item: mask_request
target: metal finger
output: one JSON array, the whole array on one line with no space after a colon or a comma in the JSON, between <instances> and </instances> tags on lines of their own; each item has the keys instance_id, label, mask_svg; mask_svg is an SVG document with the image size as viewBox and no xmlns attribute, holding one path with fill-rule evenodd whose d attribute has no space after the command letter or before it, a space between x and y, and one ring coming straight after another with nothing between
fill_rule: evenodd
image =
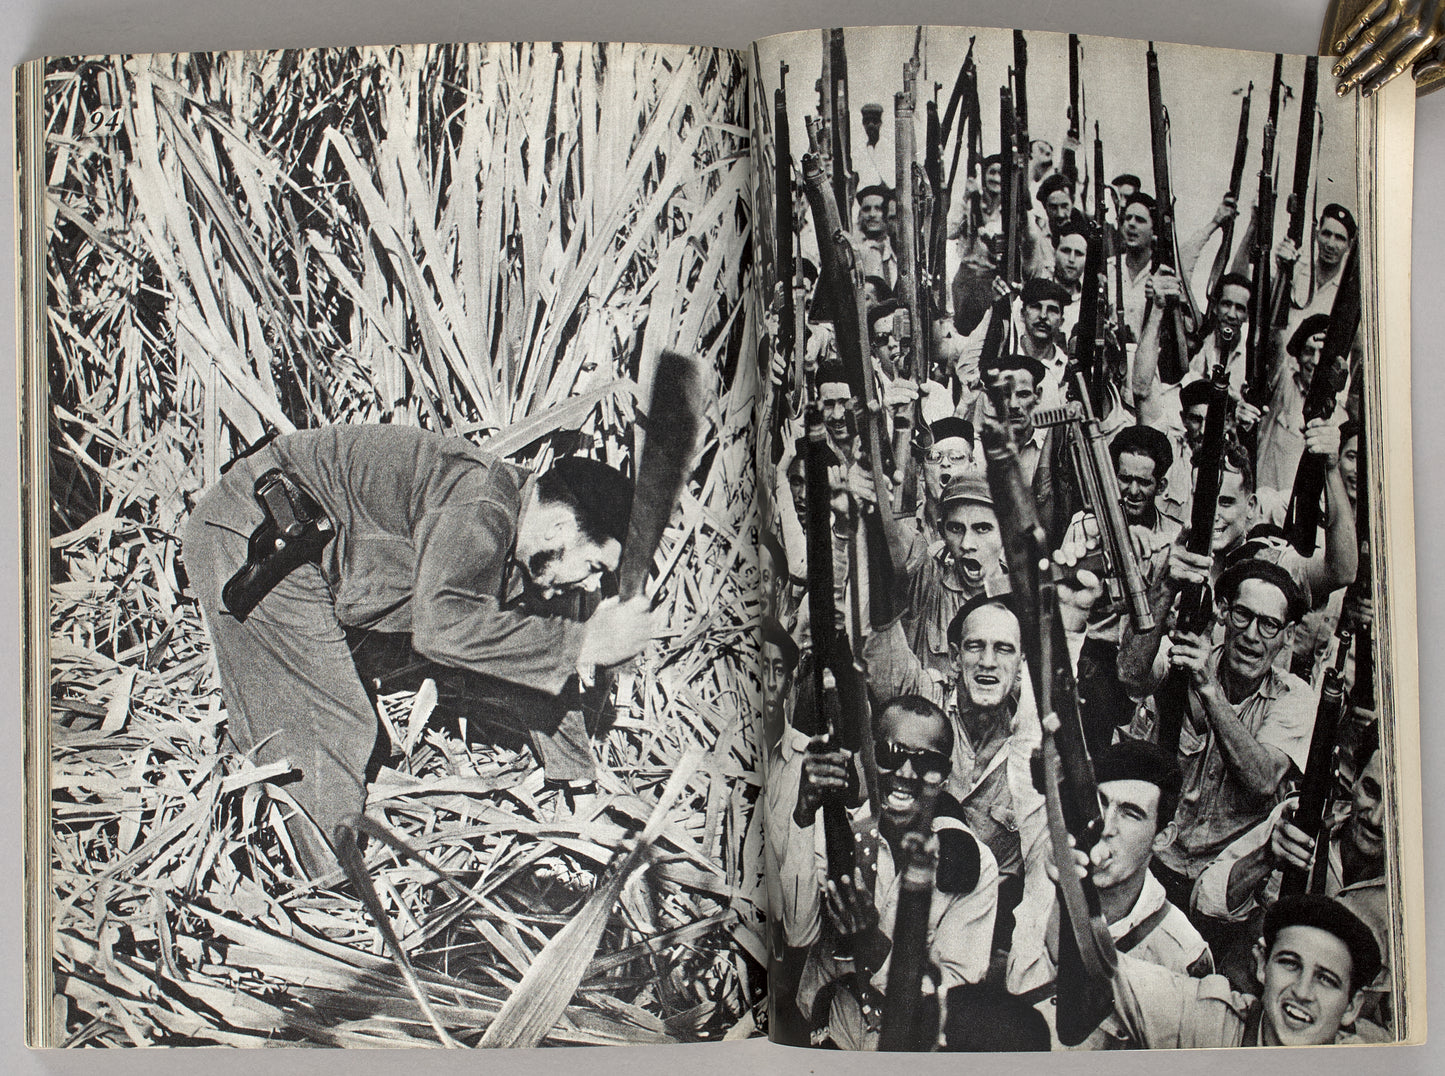
<instances>
[{"instance_id":1,"label":"metal finger","mask_svg":"<svg viewBox=\"0 0 1445 1076\"><path fill-rule=\"evenodd\" d=\"M1360 93L1367 97L1398 75L1403 75L1412 64L1435 45L1436 36L1432 29L1432 33L1394 33L1386 46L1398 39L1396 45L1389 52L1389 57L1370 78L1357 79L1360 84Z\"/></svg>"},{"instance_id":2,"label":"metal finger","mask_svg":"<svg viewBox=\"0 0 1445 1076\"><path fill-rule=\"evenodd\" d=\"M1341 38L1335 42L1335 51L1342 54L1351 46L1355 39L1359 35L1375 20L1381 17L1390 6L1393 0L1376 0L1376 2L1360 13L1354 21L1346 30Z\"/></svg>"},{"instance_id":3,"label":"metal finger","mask_svg":"<svg viewBox=\"0 0 1445 1076\"><path fill-rule=\"evenodd\" d=\"M1394 56L1389 65L1361 85L1361 95L1368 97L1394 78L1411 68L1418 59L1430 51L1438 41L1438 36L1432 33L1418 41L1409 44Z\"/></svg>"},{"instance_id":4,"label":"metal finger","mask_svg":"<svg viewBox=\"0 0 1445 1076\"><path fill-rule=\"evenodd\" d=\"M1395 32L1400 19L1398 12L1378 24L1370 26L1350 49L1343 53L1333 69L1333 73L1340 81L1340 86L1344 87L1373 72L1381 58L1380 44Z\"/></svg>"}]
</instances>

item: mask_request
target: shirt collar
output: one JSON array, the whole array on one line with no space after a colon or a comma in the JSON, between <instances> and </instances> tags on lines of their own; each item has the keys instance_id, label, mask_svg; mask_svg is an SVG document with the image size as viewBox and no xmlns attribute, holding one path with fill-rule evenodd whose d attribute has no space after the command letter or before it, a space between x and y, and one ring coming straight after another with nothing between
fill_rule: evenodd
<instances>
[{"instance_id":1,"label":"shirt collar","mask_svg":"<svg viewBox=\"0 0 1445 1076\"><path fill-rule=\"evenodd\" d=\"M1154 914L1165 904L1166 896L1163 886L1146 866L1144 884L1139 893L1133 906L1125 916L1115 923L1109 925L1109 933L1116 942L1150 916Z\"/></svg>"}]
</instances>

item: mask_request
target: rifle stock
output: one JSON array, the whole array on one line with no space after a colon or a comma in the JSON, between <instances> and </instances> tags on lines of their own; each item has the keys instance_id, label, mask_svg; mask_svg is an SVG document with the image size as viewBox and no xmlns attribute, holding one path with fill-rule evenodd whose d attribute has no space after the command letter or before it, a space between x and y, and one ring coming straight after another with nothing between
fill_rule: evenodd
<instances>
[{"instance_id":1,"label":"rifle stock","mask_svg":"<svg viewBox=\"0 0 1445 1076\"><path fill-rule=\"evenodd\" d=\"M928 967L928 941L932 900L936 885L937 853L935 844L930 841L935 806L942 782L923 783L919 805L909 829L900 839L899 888L883 1012L883 1021L878 1050L926 1052L935 1045L936 1031L921 1019L923 1013L922 982Z\"/></svg>"},{"instance_id":2,"label":"rifle stock","mask_svg":"<svg viewBox=\"0 0 1445 1076\"><path fill-rule=\"evenodd\" d=\"M1228 194L1237 201L1241 191L1244 170L1247 162L1249 125L1253 85L1251 80L1243 95ZM1220 228L1221 241L1209 275L1209 295L1214 296L1220 278L1227 272L1233 246L1235 223L1235 217L1230 217Z\"/></svg>"}]
</instances>

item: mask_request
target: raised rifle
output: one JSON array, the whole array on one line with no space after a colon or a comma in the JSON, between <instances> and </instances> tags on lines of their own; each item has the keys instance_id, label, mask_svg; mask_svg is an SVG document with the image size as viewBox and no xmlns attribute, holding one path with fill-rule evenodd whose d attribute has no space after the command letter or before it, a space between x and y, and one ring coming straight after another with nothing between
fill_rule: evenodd
<instances>
[{"instance_id":1,"label":"raised rifle","mask_svg":"<svg viewBox=\"0 0 1445 1076\"><path fill-rule=\"evenodd\" d=\"M1068 180L1071 192L1077 189L1079 181L1079 172L1076 150L1072 147L1081 140L1082 113L1081 108L1080 63L1081 46L1078 34L1070 34L1068 38L1069 104L1067 112L1068 128L1066 137L1067 141L1061 155L1061 171Z\"/></svg>"},{"instance_id":2,"label":"raised rifle","mask_svg":"<svg viewBox=\"0 0 1445 1076\"><path fill-rule=\"evenodd\" d=\"M1308 201L1317 111L1318 57L1312 55L1306 57L1294 162L1293 184L1287 204L1289 219L1286 236L1297 250L1303 245L1305 228L1311 217ZM1295 268L1293 264L1282 268L1274 285L1270 309L1272 313L1270 324L1277 330L1283 329L1289 320Z\"/></svg>"},{"instance_id":3,"label":"raised rifle","mask_svg":"<svg viewBox=\"0 0 1445 1076\"><path fill-rule=\"evenodd\" d=\"M1279 111L1282 98L1292 92L1283 82L1283 54L1275 54L1271 80L1265 129L1277 133L1279 126ZM1255 239L1260 231L1259 206L1256 202L1246 232L1246 241L1239 245L1230 271L1245 276L1250 275ZM1266 162L1264 166L1274 177L1275 171L1274 146L1272 142L1270 152L1265 155ZM1266 245L1273 241L1272 232L1267 235Z\"/></svg>"},{"instance_id":4,"label":"raised rifle","mask_svg":"<svg viewBox=\"0 0 1445 1076\"><path fill-rule=\"evenodd\" d=\"M1253 84L1251 80L1243 94L1228 194L1237 201L1240 194L1244 169L1246 164L1248 147L1248 129L1250 116ZM1215 295L1219 280L1227 272L1233 246L1235 218L1231 216L1220 228L1220 245L1211 268L1208 287L1210 296Z\"/></svg>"},{"instance_id":5,"label":"raised rifle","mask_svg":"<svg viewBox=\"0 0 1445 1076\"><path fill-rule=\"evenodd\" d=\"M1187 320L1197 323L1195 308L1179 258L1169 156L1169 115L1163 102L1158 56L1151 41L1146 56L1146 65L1153 169L1156 201L1153 269L1166 265L1173 269L1180 281L1180 298L1164 305L1159 350L1160 379L1170 384L1177 383L1186 371L1190 357Z\"/></svg>"},{"instance_id":6,"label":"raised rifle","mask_svg":"<svg viewBox=\"0 0 1445 1076\"><path fill-rule=\"evenodd\" d=\"M913 57L903 65L903 90L895 95L895 172L898 212L898 294L906 314L909 345L906 349L900 333L899 376L917 381L929 372L929 323L923 307L925 289L920 283L920 251L917 206L918 200L915 114L918 59L922 27L918 27ZM893 450L895 483L891 505L895 512L905 512L916 499L917 471L912 445L914 427L921 424L921 414L916 404L908 416L895 416Z\"/></svg>"},{"instance_id":7,"label":"raised rifle","mask_svg":"<svg viewBox=\"0 0 1445 1076\"><path fill-rule=\"evenodd\" d=\"M1269 305L1272 252L1270 248L1274 225L1274 213L1276 197L1273 172L1273 158L1276 133L1274 126L1267 120L1262 137L1262 161L1251 248L1251 293L1245 343L1245 373L1241 393L1243 400L1262 410L1269 403L1268 362L1273 334L1270 322ZM1253 463L1257 454L1257 427L1242 435L1241 439Z\"/></svg>"},{"instance_id":8,"label":"raised rifle","mask_svg":"<svg viewBox=\"0 0 1445 1076\"><path fill-rule=\"evenodd\" d=\"M775 157L775 245L778 282L783 290L775 343L794 379L802 379L802 363L798 361L797 349L799 333L795 292L796 263L794 253L792 164L785 85L788 64L780 62L780 81L774 95ZM772 436L772 458L775 465L781 457L790 388L796 400L801 388L785 376L774 392L770 429Z\"/></svg>"},{"instance_id":9,"label":"raised rifle","mask_svg":"<svg viewBox=\"0 0 1445 1076\"><path fill-rule=\"evenodd\" d=\"M813 684L821 726L814 733L828 736L832 747L858 752L865 727L860 727L856 707L859 701L852 660L845 636L838 630L838 611L835 595L831 496L828 470L838 459L828 442L820 405L813 401L807 412L805 452L805 478L807 485L807 591L813 647ZM852 877L855 868L854 839L846 811L854 797L842 792L825 796L821 808L829 877L833 878ZM840 693L839 680L855 690ZM845 697L852 705L845 709Z\"/></svg>"},{"instance_id":10,"label":"raised rifle","mask_svg":"<svg viewBox=\"0 0 1445 1076\"><path fill-rule=\"evenodd\" d=\"M1109 447L1097 416L1092 383L1096 366L1102 365L1106 343L1099 291L1103 267L1103 243L1096 225L1089 239L1076 350L1066 380L1070 398L1062 408L1035 410L1032 421L1035 428L1061 427L1066 437L1076 479L1087 510L1092 514L1099 528L1101 569L1112 602L1125 605L1136 632L1147 633L1156 627L1141 569L1122 508L1118 482Z\"/></svg>"},{"instance_id":11,"label":"raised rifle","mask_svg":"<svg viewBox=\"0 0 1445 1076\"><path fill-rule=\"evenodd\" d=\"M1213 372L1201 444L1194 457L1196 468L1189 534L1185 547L1191 553L1202 556L1212 554L1215 517L1225 464L1226 433L1232 408L1224 364L1220 361ZM1190 675L1186 669L1171 668L1156 693L1157 744L1171 755L1177 754L1184 717L1189 707ZM1186 584L1179 594L1175 630L1197 635L1207 632L1212 624L1214 604L1212 588L1207 584Z\"/></svg>"},{"instance_id":12,"label":"raised rifle","mask_svg":"<svg viewBox=\"0 0 1445 1076\"><path fill-rule=\"evenodd\" d=\"M878 1045L880 1051L930 1052L936 1043L936 1027L923 1018L922 980L927 970L931 904L936 885L937 857L936 845L930 840L935 806L943 781L923 781L917 810L907 832L900 838L899 886L884 1002L882 1027Z\"/></svg>"},{"instance_id":13,"label":"raised rifle","mask_svg":"<svg viewBox=\"0 0 1445 1076\"><path fill-rule=\"evenodd\" d=\"M1027 170L1026 160L1021 162L1018 150L1017 114L1011 89L1005 85L1000 91L1001 216L1003 251L998 270L1009 284L1017 286L1022 282L1022 238L1020 226L1022 190L1026 188L1020 173Z\"/></svg>"},{"instance_id":14,"label":"raised rifle","mask_svg":"<svg viewBox=\"0 0 1445 1076\"><path fill-rule=\"evenodd\" d=\"M832 182L833 193L840 220L851 222L853 196L856 189L856 177L852 170L851 147L851 117L849 113L848 74L843 28L834 28L828 31L828 55L829 59L832 154L833 167Z\"/></svg>"},{"instance_id":15,"label":"raised rifle","mask_svg":"<svg viewBox=\"0 0 1445 1076\"><path fill-rule=\"evenodd\" d=\"M1072 844L1087 852L1099 838L1101 822L1097 782L1080 721L1076 688L1062 623L1058 615L1055 572L1048 541L1022 470L1010 425L985 420L982 433L987 472L1008 564L1023 648L1032 681L1043 733L1042 754L1046 802L1053 855L1060 866L1060 937L1057 1032L1065 1045L1077 1045L1092 1032L1112 1007L1111 984L1116 957L1097 893L1090 879L1080 879L1073 870ZM995 413L1005 415L1004 403L990 386Z\"/></svg>"},{"instance_id":16,"label":"raised rifle","mask_svg":"<svg viewBox=\"0 0 1445 1076\"><path fill-rule=\"evenodd\" d=\"M1117 192L1105 183L1104 153L1099 124L1096 120L1094 143L1094 210L1095 220L1109 241L1106 250L1108 262L1113 268L1113 283L1114 305L1112 316L1115 327L1115 344L1122 357L1123 346L1129 341L1130 332L1125 319L1123 277L1123 255L1116 240L1122 229L1122 207ZM1106 191L1108 200L1113 202L1114 224L1111 231L1108 222L1106 207Z\"/></svg>"},{"instance_id":17,"label":"raised rifle","mask_svg":"<svg viewBox=\"0 0 1445 1076\"><path fill-rule=\"evenodd\" d=\"M1356 252L1352 247L1343 269L1325 333L1323 346L1303 403L1303 420L1327 419L1333 414L1337 398L1347 379L1349 358L1360 324L1360 276ZM1300 457L1284 524L1288 540L1302 556L1312 556L1317 544L1317 534L1322 518L1321 499L1328 476L1323 458L1307 451Z\"/></svg>"},{"instance_id":18,"label":"raised rifle","mask_svg":"<svg viewBox=\"0 0 1445 1076\"><path fill-rule=\"evenodd\" d=\"M1323 891L1324 875L1329 856L1327 847L1319 840L1324 833L1336 780L1336 752L1339 728L1345 709L1344 666L1350 650L1351 634L1347 627L1339 631L1335 662L1325 670L1304 773L1298 791L1299 801L1290 821L1316 843L1310 869L1290 865L1283 868L1280 895L1284 896Z\"/></svg>"}]
</instances>

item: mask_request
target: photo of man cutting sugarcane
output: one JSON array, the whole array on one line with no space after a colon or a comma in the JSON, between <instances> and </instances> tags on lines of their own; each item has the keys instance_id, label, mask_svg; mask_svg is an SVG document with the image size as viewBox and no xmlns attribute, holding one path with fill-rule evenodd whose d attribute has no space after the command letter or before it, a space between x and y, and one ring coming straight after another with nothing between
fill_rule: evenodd
<instances>
[{"instance_id":1,"label":"photo of man cutting sugarcane","mask_svg":"<svg viewBox=\"0 0 1445 1076\"><path fill-rule=\"evenodd\" d=\"M57 1018L66 1044L530 1045L704 1040L753 1033L763 988L761 859L742 856L757 790L750 702L755 696L749 358L744 295L749 171L741 62L719 50L538 44L108 58L53 64L47 100L55 226L50 238L53 554L51 780Z\"/></svg>"}]
</instances>

